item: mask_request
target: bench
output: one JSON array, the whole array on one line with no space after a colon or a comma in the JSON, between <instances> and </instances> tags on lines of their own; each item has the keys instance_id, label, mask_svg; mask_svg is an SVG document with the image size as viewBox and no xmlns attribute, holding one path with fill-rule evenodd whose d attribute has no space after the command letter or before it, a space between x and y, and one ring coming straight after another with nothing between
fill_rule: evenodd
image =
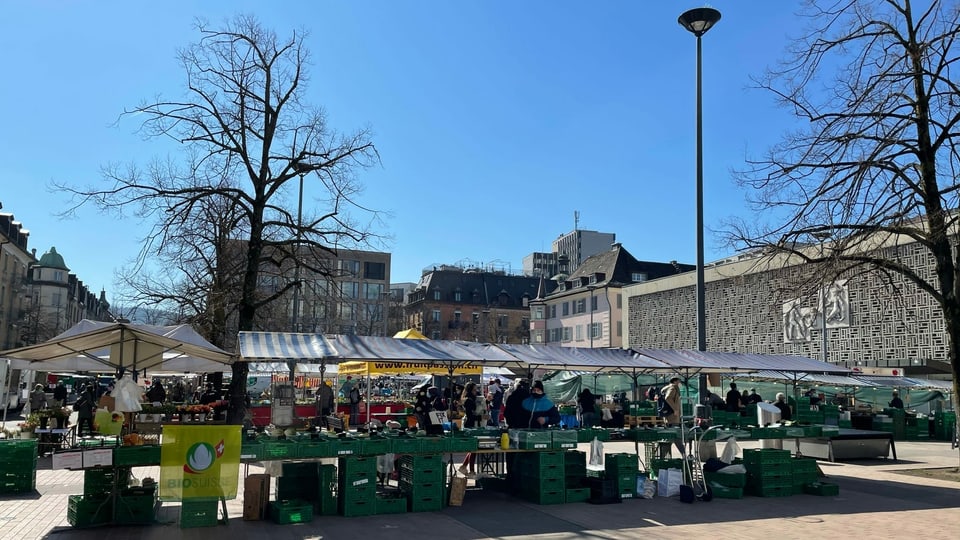
<instances>
[{"instance_id":1,"label":"bench","mask_svg":"<svg viewBox=\"0 0 960 540\"><path fill-rule=\"evenodd\" d=\"M325 417L324 416L327 429L332 430L337 433L341 433L345 431L345 425L343 419L337 416L330 415Z\"/></svg>"}]
</instances>

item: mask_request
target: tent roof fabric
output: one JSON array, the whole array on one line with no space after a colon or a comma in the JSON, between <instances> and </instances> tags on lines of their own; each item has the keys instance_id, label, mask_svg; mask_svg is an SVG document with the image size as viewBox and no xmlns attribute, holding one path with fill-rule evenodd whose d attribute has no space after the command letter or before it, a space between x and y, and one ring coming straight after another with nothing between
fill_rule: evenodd
<instances>
[{"instance_id":1,"label":"tent roof fabric","mask_svg":"<svg viewBox=\"0 0 960 540\"><path fill-rule=\"evenodd\" d=\"M153 371L182 372L222 371L225 365L232 363L233 356L209 343L188 325L162 326L83 320L59 335L43 343L2 352L0 357L10 359L15 368L30 369L88 371L104 371L122 368Z\"/></svg>"},{"instance_id":2,"label":"tent roof fabric","mask_svg":"<svg viewBox=\"0 0 960 540\"><path fill-rule=\"evenodd\" d=\"M761 371L746 375L751 378L791 382L795 380L798 384L805 385L810 385L812 384L847 387L869 387L874 385L867 381L857 378L839 375L810 373L797 372L792 375L778 371ZM726 373L727 377L743 376L743 374L737 373Z\"/></svg>"},{"instance_id":3,"label":"tent roof fabric","mask_svg":"<svg viewBox=\"0 0 960 540\"><path fill-rule=\"evenodd\" d=\"M336 351L328 340L321 334L243 331L238 335L238 346L240 358L245 361L266 361L281 360L311 362L320 362L337 355Z\"/></svg>"},{"instance_id":4,"label":"tent roof fabric","mask_svg":"<svg viewBox=\"0 0 960 540\"><path fill-rule=\"evenodd\" d=\"M907 377L883 376L875 376L856 374L855 377L868 382L875 386L886 387L919 387L939 389L952 391L952 386L950 381L940 381Z\"/></svg>"},{"instance_id":5,"label":"tent roof fabric","mask_svg":"<svg viewBox=\"0 0 960 540\"><path fill-rule=\"evenodd\" d=\"M766 371L849 374L849 369L805 357L786 355L683 350L633 349L638 353L663 362L677 369L719 373L743 371L747 372Z\"/></svg>"},{"instance_id":6,"label":"tent roof fabric","mask_svg":"<svg viewBox=\"0 0 960 540\"><path fill-rule=\"evenodd\" d=\"M397 332L393 337L399 339L419 339L424 340L428 339L425 335L413 328Z\"/></svg>"}]
</instances>

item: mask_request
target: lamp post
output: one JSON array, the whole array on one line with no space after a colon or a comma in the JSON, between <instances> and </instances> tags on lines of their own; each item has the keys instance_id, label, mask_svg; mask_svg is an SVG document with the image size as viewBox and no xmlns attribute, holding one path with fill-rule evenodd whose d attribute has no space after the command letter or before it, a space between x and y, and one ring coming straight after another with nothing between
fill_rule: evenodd
<instances>
[{"instance_id":1,"label":"lamp post","mask_svg":"<svg viewBox=\"0 0 960 540\"><path fill-rule=\"evenodd\" d=\"M819 307L821 323L822 339L822 359L826 364L829 360L828 345L828 332L826 316L826 300L825 281L822 276L820 281L819 302ZM817 232L812 235L819 241L820 257L823 260L824 252L824 242L831 237L830 233L824 232Z\"/></svg>"},{"instance_id":2,"label":"lamp post","mask_svg":"<svg viewBox=\"0 0 960 540\"><path fill-rule=\"evenodd\" d=\"M696 267L697 279L696 289L697 305L697 350L706 351L706 338L705 292L704 269L703 208L702 126L702 64L701 37L720 20L721 16L720 12L711 8L697 8L684 12L678 19L679 24L696 36L697 44L697 82L696 99L697 103L696 166L696 201L697 259Z\"/></svg>"},{"instance_id":3,"label":"lamp post","mask_svg":"<svg viewBox=\"0 0 960 540\"><path fill-rule=\"evenodd\" d=\"M297 227L295 237L294 255L295 271L294 275L295 285L293 299L293 312L291 322L291 332L298 332L299 318L300 288L300 245L302 222L302 211L304 175L311 170L310 166L295 160L293 164L294 171L298 173L299 177L298 203L297 218Z\"/></svg>"}]
</instances>

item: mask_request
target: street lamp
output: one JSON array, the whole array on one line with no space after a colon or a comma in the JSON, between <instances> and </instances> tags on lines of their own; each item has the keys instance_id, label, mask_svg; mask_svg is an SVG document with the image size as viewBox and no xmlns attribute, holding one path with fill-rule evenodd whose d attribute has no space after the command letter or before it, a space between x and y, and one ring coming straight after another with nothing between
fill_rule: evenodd
<instances>
[{"instance_id":1,"label":"street lamp","mask_svg":"<svg viewBox=\"0 0 960 540\"><path fill-rule=\"evenodd\" d=\"M300 244L302 224L302 207L304 178L305 174L313 170L309 165L295 160L292 165L293 170L299 175L298 206L297 217L297 227L295 237L294 258L295 268L295 272L294 276L295 284L293 300L292 332L298 332L299 318L300 288L301 288L300 279Z\"/></svg>"},{"instance_id":2,"label":"street lamp","mask_svg":"<svg viewBox=\"0 0 960 540\"><path fill-rule=\"evenodd\" d=\"M697 262L696 266L697 280L696 290L697 304L697 347L699 351L706 351L705 281L704 276L703 202L702 130L702 64L701 37L720 20L721 16L720 12L711 8L697 8L684 12L678 19L678 23L697 37L697 85L696 98L697 102L696 167L696 217L697 239Z\"/></svg>"},{"instance_id":3,"label":"street lamp","mask_svg":"<svg viewBox=\"0 0 960 540\"><path fill-rule=\"evenodd\" d=\"M820 304L819 309L820 313L822 337L822 350L823 362L827 363L829 361L828 344L828 332L826 316L826 306L825 281L821 275L819 297ZM812 234L819 242L820 254L820 258L823 259L824 253L824 242L830 238L831 234L827 232L816 232Z\"/></svg>"}]
</instances>

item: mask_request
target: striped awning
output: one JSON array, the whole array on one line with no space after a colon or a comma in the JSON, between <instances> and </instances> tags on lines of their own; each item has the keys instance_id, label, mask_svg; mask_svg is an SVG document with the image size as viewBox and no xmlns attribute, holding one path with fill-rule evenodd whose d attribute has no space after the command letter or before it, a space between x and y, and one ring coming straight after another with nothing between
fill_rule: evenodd
<instances>
[{"instance_id":1,"label":"striped awning","mask_svg":"<svg viewBox=\"0 0 960 540\"><path fill-rule=\"evenodd\" d=\"M239 353L241 361L255 362L278 361L325 362L337 362L337 351L322 334L244 331L239 333L238 340Z\"/></svg>"}]
</instances>

